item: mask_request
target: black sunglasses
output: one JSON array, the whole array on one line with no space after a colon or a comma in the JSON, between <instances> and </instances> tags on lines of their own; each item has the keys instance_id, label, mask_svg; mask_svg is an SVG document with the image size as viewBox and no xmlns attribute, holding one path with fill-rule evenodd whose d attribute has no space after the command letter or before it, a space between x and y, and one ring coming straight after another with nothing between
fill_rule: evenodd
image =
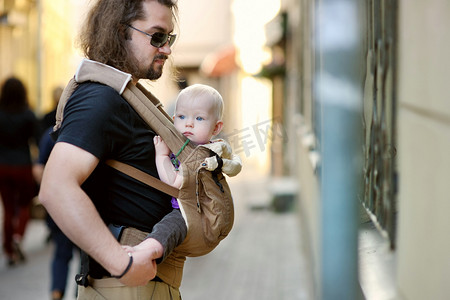
<instances>
[{"instance_id":1,"label":"black sunglasses","mask_svg":"<svg viewBox=\"0 0 450 300\"><path fill-rule=\"evenodd\" d=\"M157 48L161 48L162 47L168 42L170 48L173 45L176 39L176 34L167 34L160 32L156 32L153 34L149 34L130 25L127 26L133 29L150 37L150 44L155 47Z\"/></svg>"}]
</instances>

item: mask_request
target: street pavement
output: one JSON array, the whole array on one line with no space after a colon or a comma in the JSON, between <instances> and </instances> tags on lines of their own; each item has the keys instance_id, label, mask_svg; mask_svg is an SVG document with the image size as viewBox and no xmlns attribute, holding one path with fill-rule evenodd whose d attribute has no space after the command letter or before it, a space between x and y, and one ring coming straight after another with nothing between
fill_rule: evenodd
<instances>
[{"instance_id":1,"label":"street pavement","mask_svg":"<svg viewBox=\"0 0 450 300\"><path fill-rule=\"evenodd\" d=\"M206 256L195 258L188 258L185 267L181 292L184 300L201 300L205 299L226 300L312 300L309 287L307 264L301 251L302 245L298 214L291 212L278 213L271 209L271 196L267 189L271 180L267 178L240 174L236 177L228 180L233 193L235 205L235 225L229 236L212 252ZM49 232L44 222L39 220L32 220L27 230L23 246L27 259L26 263L13 267L7 267L4 255L0 253L0 300L7 300L50 299L50 263L53 245L45 242ZM72 261L67 290L65 299L71 300L75 299L75 285L73 279L78 267L79 258L77 254Z\"/></svg>"}]
</instances>

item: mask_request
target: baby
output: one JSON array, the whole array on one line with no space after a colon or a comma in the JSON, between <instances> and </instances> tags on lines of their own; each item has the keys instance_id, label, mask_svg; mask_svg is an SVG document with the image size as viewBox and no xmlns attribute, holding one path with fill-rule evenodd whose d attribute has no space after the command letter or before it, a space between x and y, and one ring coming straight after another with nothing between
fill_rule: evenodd
<instances>
[{"instance_id":1,"label":"baby","mask_svg":"<svg viewBox=\"0 0 450 300\"><path fill-rule=\"evenodd\" d=\"M222 117L224 104L221 95L213 88L209 86L200 84L195 84L182 90L177 97L175 111L173 118L175 128L190 140L195 143L209 148L219 155L223 161L222 171L229 176L237 175L240 171L242 166L239 156L232 154L230 145L223 140L210 141L212 137L220 133L223 127ZM171 157L171 151L160 136L155 136L154 140L156 156L156 164L159 176L162 181L179 189L183 181L182 171L180 172L178 166L174 166ZM204 160L208 170L213 171L218 165L215 156ZM173 198L172 203L175 208L177 204Z\"/></svg>"}]
</instances>

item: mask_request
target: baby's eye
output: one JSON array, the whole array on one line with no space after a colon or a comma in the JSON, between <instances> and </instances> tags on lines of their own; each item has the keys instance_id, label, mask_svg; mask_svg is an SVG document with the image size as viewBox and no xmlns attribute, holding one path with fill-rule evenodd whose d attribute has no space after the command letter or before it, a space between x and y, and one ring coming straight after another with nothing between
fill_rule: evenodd
<instances>
[{"instance_id":1,"label":"baby's eye","mask_svg":"<svg viewBox=\"0 0 450 300\"><path fill-rule=\"evenodd\" d=\"M196 120L198 121L202 121L205 119L202 117L196 117Z\"/></svg>"},{"instance_id":2,"label":"baby's eye","mask_svg":"<svg viewBox=\"0 0 450 300\"><path fill-rule=\"evenodd\" d=\"M178 118L182 120L186 118L185 117L184 115L179 115Z\"/></svg>"}]
</instances>

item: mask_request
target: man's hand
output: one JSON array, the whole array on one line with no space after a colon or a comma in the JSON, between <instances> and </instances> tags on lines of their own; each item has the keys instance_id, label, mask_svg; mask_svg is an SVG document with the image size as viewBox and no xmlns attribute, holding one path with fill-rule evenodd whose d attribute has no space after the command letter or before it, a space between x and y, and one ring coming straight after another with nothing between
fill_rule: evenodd
<instances>
[{"instance_id":1,"label":"man's hand","mask_svg":"<svg viewBox=\"0 0 450 300\"><path fill-rule=\"evenodd\" d=\"M131 286L138 286L147 284L151 280L156 276L157 269L155 259L162 257L164 249L162 245L155 239L149 238L134 247L125 246L124 248L127 252L131 252L133 257L133 263L130 269L120 280L120 282L126 285ZM125 270L126 266L125 264L124 268Z\"/></svg>"}]
</instances>

